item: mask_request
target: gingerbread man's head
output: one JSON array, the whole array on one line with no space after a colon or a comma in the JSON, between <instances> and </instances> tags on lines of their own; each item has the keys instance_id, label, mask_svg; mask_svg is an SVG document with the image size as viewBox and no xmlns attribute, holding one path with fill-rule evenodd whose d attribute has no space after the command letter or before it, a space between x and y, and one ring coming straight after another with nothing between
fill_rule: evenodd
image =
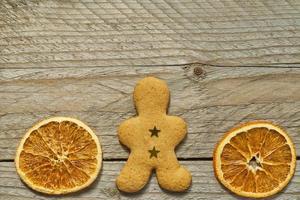
<instances>
[{"instance_id":1,"label":"gingerbread man's head","mask_svg":"<svg viewBox=\"0 0 300 200\"><path fill-rule=\"evenodd\" d=\"M153 77L147 77L138 82L138 83L135 88L134 93L134 99L136 108L139 115L147 115L162 114L166 114L169 101L170 93L166 83L163 81Z\"/></svg>"}]
</instances>

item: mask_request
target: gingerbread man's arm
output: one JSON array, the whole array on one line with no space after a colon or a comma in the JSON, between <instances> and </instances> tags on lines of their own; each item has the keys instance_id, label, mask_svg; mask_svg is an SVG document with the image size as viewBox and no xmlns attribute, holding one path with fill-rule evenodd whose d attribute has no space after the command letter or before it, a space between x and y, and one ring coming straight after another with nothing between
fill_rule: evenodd
<instances>
[{"instance_id":1,"label":"gingerbread man's arm","mask_svg":"<svg viewBox=\"0 0 300 200\"><path fill-rule=\"evenodd\" d=\"M130 148L134 145L132 144L136 141L132 138L136 138L136 131L135 129L137 121L136 118L131 118L121 123L121 124L118 129L118 136L121 143L129 148Z\"/></svg>"},{"instance_id":2,"label":"gingerbread man's arm","mask_svg":"<svg viewBox=\"0 0 300 200\"><path fill-rule=\"evenodd\" d=\"M181 118L176 116L167 116L168 124L170 124L170 128L172 129L170 139L171 139L170 142L174 145L176 146L178 144L183 140L187 133L187 125L185 121Z\"/></svg>"}]
</instances>

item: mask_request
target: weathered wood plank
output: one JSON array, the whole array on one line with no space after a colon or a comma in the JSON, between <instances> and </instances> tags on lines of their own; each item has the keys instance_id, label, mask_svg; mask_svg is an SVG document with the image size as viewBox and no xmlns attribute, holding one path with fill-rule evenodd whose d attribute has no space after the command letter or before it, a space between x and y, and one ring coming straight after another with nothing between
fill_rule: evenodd
<instances>
[{"instance_id":1,"label":"weathered wood plank","mask_svg":"<svg viewBox=\"0 0 300 200\"><path fill-rule=\"evenodd\" d=\"M299 135L300 121L300 74L299 68L229 67L213 67L194 64L185 66L143 67L113 67L76 69L72 68L40 69L2 69L0 75L0 159L13 159L16 147L21 138L29 127L37 121L50 116L70 116L75 117L87 123L95 132L101 140L105 159L118 158L127 158L127 152L119 143L116 133L116 129L121 122L135 114L132 98L132 93L134 86L138 80L147 75L154 75L167 81L171 91L171 100L169 113L183 117L188 122L188 138L177 148L177 153L180 158L188 158L211 157L214 146L222 134L239 122L260 119L272 120L287 129L296 144L297 152L300 153L300 139ZM205 76L195 76L194 67L201 67L205 72Z\"/></svg>"},{"instance_id":2,"label":"weathered wood plank","mask_svg":"<svg viewBox=\"0 0 300 200\"><path fill-rule=\"evenodd\" d=\"M189 168L193 176L193 183L190 189L185 193L172 193L164 191L158 186L155 176L152 176L151 180L144 190L136 194L127 194L121 193L116 189L115 180L118 175L120 170L124 164L124 162L109 162L105 161L103 167L101 174L92 186L86 190L75 194L62 197L51 197L51 199L86 199L90 200L103 199L183 199L223 199L221 200L237 199L237 197L226 190L216 181L213 173L213 169L211 161L183 161L182 164ZM13 163L0 163L0 200L15 199L19 200L28 199L33 199L40 200L49 198L49 196L40 194L31 190L21 182L15 170ZM298 162L297 172L289 185L281 194L276 195L274 199L296 200L299 196L300 178L300 165Z\"/></svg>"},{"instance_id":3,"label":"weathered wood plank","mask_svg":"<svg viewBox=\"0 0 300 200\"><path fill-rule=\"evenodd\" d=\"M197 62L222 66L263 65L280 66L293 63L299 66L300 46L300 6L299 1L294 0L286 1L250 1L246 0L240 1L229 0L219 1L199 0L195 1L187 0L180 1L166 0L153 0L129 1L125 0L107 1L94 1L76 0L68 1L50 0L46 1L26 0L5 0L0 2L0 68L83 67L89 66L160 65L182 64Z\"/></svg>"}]
</instances>

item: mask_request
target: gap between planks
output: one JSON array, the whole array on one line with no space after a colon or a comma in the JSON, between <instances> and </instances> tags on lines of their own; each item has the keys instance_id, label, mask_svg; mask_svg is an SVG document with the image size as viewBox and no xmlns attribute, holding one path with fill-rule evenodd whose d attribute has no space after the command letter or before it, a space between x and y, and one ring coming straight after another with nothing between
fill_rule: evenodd
<instances>
[{"instance_id":1,"label":"gap between planks","mask_svg":"<svg viewBox=\"0 0 300 200\"><path fill-rule=\"evenodd\" d=\"M178 158L178 161L213 161L213 158L211 157L204 157L200 158ZM127 161L127 159L119 158L105 158L107 159L104 159L101 161L114 162ZM0 161L1 162L14 162L14 159L3 159L1 160ZM300 160L300 156L298 156L297 155L296 160Z\"/></svg>"}]
</instances>

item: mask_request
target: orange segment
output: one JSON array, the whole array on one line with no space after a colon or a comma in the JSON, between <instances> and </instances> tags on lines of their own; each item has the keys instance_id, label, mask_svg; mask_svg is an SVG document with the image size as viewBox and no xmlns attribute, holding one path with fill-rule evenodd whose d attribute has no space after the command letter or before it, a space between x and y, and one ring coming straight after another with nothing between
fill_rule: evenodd
<instances>
[{"instance_id":1,"label":"orange segment","mask_svg":"<svg viewBox=\"0 0 300 200\"><path fill-rule=\"evenodd\" d=\"M266 135L266 138L264 142L263 147L261 150L261 156L265 157L266 156L275 150L279 147L285 144L286 142L286 141L285 137L274 130L270 130L268 135Z\"/></svg>"},{"instance_id":2,"label":"orange segment","mask_svg":"<svg viewBox=\"0 0 300 200\"><path fill-rule=\"evenodd\" d=\"M244 181L243 187L242 190L248 192L256 192L256 184L255 175L253 171L249 170L248 169L248 174Z\"/></svg>"},{"instance_id":3,"label":"orange segment","mask_svg":"<svg viewBox=\"0 0 300 200\"><path fill-rule=\"evenodd\" d=\"M224 178L229 181L233 180L236 175L245 169L246 169L246 165L242 164L236 164L238 165L232 164L225 165L223 163L221 167L224 174Z\"/></svg>"},{"instance_id":4,"label":"orange segment","mask_svg":"<svg viewBox=\"0 0 300 200\"><path fill-rule=\"evenodd\" d=\"M236 137L232 138L230 144L236 148L236 149L240 150L241 154L244 155L244 158L249 158L251 155L251 150L249 144L248 146L248 141L247 134L245 133L239 133L241 134L237 134Z\"/></svg>"},{"instance_id":5,"label":"orange segment","mask_svg":"<svg viewBox=\"0 0 300 200\"><path fill-rule=\"evenodd\" d=\"M246 161L246 159L243 155L239 150L229 143L224 146L221 158L223 163L227 164L242 163Z\"/></svg>"},{"instance_id":6,"label":"orange segment","mask_svg":"<svg viewBox=\"0 0 300 200\"><path fill-rule=\"evenodd\" d=\"M216 177L224 186L233 192L241 196L256 198L260 198L270 196L282 190L288 183L294 174L296 162L296 155L294 145L286 132L281 128L269 122L263 121L254 121L242 125L229 131L216 146L213 157L213 163Z\"/></svg>"},{"instance_id":7,"label":"orange segment","mask_svg":"<svg viewBox=\"0 0 300 200\"><path fill-rule=\"evenodd\" d=\"M90 128L80 121L72 118L58 117L45 120L32 127L24 136L18 148L16 158L16 165L17 171L24 182L32 188L43 193L54 194L63 194L77 191L86 187L94 181L98 174L101 167L102 157L101 148L97 137Z\"/></svg>"},{"instance_id":8,"label":"orange segment","mask_svg":"<svg viewBox=\"0 0 300 200\"><path fill-rule=\"evenodd\" d=\"M284 146L280 146L276 149L268 154L267 154L268 156L263 158L263 159L265 162L276 163L290 163L292 160L291 153L291 149L289 144L285 144Z\"/></svg>"},{"instance_id":9,"label":"orange segment","mask_svg":"<svg viewBox=\"0 0 300 200\"><path fill-rule=\"evenodd\" d=\"M257 170L256 175L257 193L265 193L274 190L274 188L278 188L279 184L280 183L271 176L273 175L268 175L265 171Z\"/></svg>"},{"instance_id":10,"label":"orange segment","mask_svg":"<svg viewBox=\"0 0 300 200\"><path fill-rule=\"evenodd\" d=\"M246 169L243 170L236 175L231 181L230 184L234 187L238 188L243 186L245 178L246 178L248 174L248 170Z\"/></svg>"},{"instance_id":11,"label":"orange segment","mask_svg":"<svg viewBox=\"0 0 300 200\"><path fill-rule=\"evenodd\" d=\"M263 164L263 169L273 177L280 182L284 181L288 176L290 171L290 165L284 164L275 165Z\"/></svg>"}]
</instances>

